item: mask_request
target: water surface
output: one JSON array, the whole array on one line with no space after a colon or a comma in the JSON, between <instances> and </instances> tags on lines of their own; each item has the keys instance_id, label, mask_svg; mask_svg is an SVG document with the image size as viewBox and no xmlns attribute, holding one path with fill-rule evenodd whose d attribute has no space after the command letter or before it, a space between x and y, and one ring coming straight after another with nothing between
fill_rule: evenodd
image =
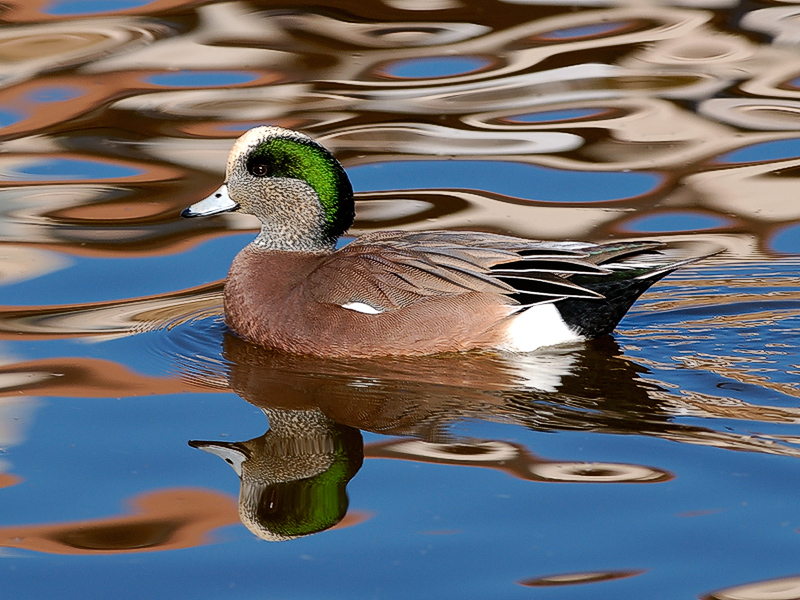
<instances>
[{"instance_id":1,"label":"water surface","mask_svg":"<svg viewBox=\"0 0 800 600\"><path fill-rule=\"evenodd\" d=\"M798 10L789 4L720 2L629 3L465 0L302 3L71 1L8 2L0 11L0 559L4 593L13 598L683 598L800 599L798 480L800 473L800 283L800 86ZM725 252L672 275L651 289L607 339L520 356L479 353L409 359L327 360L278 354L243 343L224 327L221 284L232 258L255 234L255 221L237 214L183 222L178 213L221 184L227 152L238 134L264 122L299 129L330 146L349 171L358 195L355 234L382 229L475 229L542 239L649 239L718 246ZM244 461L239 475L219 458Z\"/></svg>"}]
</instances>

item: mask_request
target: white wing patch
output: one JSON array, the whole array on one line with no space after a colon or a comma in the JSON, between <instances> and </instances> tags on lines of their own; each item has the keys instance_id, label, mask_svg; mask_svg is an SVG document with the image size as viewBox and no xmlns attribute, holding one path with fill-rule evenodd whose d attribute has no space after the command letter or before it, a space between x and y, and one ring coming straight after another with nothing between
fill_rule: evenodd
<instances>
[{"instance_id":1,"label":"white wing patch","mask_svg":"<svg viewBox=\"0 0 800 600\"><path fill-rule=\"evenodd\" d=\"M541 347L577 341L585 339L568 327L553 303L546 303L532 306L511 319L506 334L506 340L498 349L516 352L529 352Z\"/></svg>"},{"instance_id":2,"label":"white wing patch","mask_svg":"<svg viewBox=\"0 0 800 600\"><path fill-rule=\"evenodd\" d=\"M374 307L368 304L361 302L350 302L343 305L342 304L342 308L366 314L379 314L385 311L383 309Z\"/></svg>"}]
</instances>

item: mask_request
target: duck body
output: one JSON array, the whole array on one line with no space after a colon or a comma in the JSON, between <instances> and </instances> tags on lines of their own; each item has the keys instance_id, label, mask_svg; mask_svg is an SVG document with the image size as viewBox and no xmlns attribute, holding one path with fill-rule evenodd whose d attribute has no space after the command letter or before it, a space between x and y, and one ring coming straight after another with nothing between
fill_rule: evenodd
<instances>
[{"instance_id":1,"label":"duck body","mask_svg":"<svg viewBox=\"0 0 800 600\"><path fill-rule=\"evenodd\" d=\"M226 183L215 193L181 213L186 217L203 216L233 209L258 216L263 227L257 238L234 258L224 289L225 321L236 334L256 344L298 354L363 357L386 355L417 355L485 349L519 352L596 337L611 332L636 298L658 279L697 257L676 259L661 252L665 245L659 242L624 242L604 244L535 241L489 233L452 231L409 232L381 231L364 235L337 250L334 243L352 223L354 208L351 185L339 163L322 146L301 134L275 127L258 127L237 140L229 158Z\"/></svg>"},{"instance_id":2,"label":"duck body","mask_svg":"<svg viewBox=\"0 0 800 600\"><path fill-rule=\"evenodd\" d=\"M494 347L503 341L499 325L512 310L502 296L472 290L457 295L423 297L407 305L377 312L361 312L375 306L359 300L363 295L354 295L352 300L334 299L334 291L314 287L311 282L337 265L338 253L320 254L267 251L250 245L237 255L230 270L224 291L226 323L241 337L261 345L294 353L335 356L416 355Z\"/></svg>"}]
</instances>

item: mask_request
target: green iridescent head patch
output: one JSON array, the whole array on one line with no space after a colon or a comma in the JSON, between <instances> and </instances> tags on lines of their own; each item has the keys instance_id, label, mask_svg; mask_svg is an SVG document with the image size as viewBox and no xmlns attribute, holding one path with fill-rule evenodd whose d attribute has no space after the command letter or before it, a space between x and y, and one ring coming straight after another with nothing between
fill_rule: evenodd
<instances>
[{"instance_id":1,"label":"green iridescent head patch","mask_svg":"<svg viewBox=\"0 0 800 600\"><path fill-rule=\"evenodd\" d=\"M325 222L325 233L329 239L334 240L344 233L352 224L354 216L354 208L352 187L344 170L338 161L323 147L312 140L304 137L273 137L258 145L247 157L247 169L250 174L259 177L282 177L298 179L307 183L315 190L323 207Z\"/></svg>"}]
</instances>

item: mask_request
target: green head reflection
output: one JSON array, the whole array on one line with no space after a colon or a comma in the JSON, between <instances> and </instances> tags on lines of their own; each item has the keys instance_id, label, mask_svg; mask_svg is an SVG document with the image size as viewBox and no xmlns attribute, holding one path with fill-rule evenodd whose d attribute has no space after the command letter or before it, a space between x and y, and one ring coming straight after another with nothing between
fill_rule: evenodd
<instances>
[{"instance_id":1,"label":"green head reflection","mask_svg":"<svg viewBox=\"0 0 800 600\"><path fill-rule=\"evenodd\" d=\"M281 410L265 410L272 426L264 435L245 442L225 442L191 441L190 445L220 456L231 465L240 477L239 514L244 525L257 536L270 541L282 541L316 533L336 525L347 514L348 504L346 485L360 468L363 460L363 441L359 430L334 423L317 411Z\"/></svg>"},{"instance_id":2,"label":"green head reflection","mask_svg":"<svg viewBox=\"0 0 800 600\"><path fill-rule=\"evenodd\" d=\"M348 507L347 484L361 465L361 452L354 458L351 448L347 448L343 442L337 449L335 458L329 469L315 476L298 480L275 483L256 491L255 504L255 514L260 530L272 531L274 535L287 539L308 535L327 529L335 525L345 516ZM361 438L358 430L351 430L357 434L359 442Z\"/></svg>"}]
</instances>

